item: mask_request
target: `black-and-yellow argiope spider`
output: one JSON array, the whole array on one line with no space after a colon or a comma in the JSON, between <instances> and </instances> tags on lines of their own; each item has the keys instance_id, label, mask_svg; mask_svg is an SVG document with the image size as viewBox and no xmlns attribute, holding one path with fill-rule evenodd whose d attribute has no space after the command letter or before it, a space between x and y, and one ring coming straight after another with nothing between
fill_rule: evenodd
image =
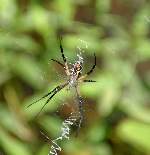
<instances>
[{"instance_id":1,"label":"black-and-yellow argiope spider","mask_svg":"<svg viewBox=\"0 0 150 155\"><path fill-rule=\"evenodd\" d=\"M65 83L58 86L48 93L46 94L42 97L29 105L28 106L27 108L31 106L41 100L47 97L48 97L47 101L45 103L42 107L38 114L36 115L39 115L43 109L49 102L57 93L68 85L69 85L69 89L70 87L74 87L76 92L78 104L79 114L80 114L79 119L79 127L78 125L79 129L83 120L83 102L82 98L79 93L78 85L82 82L97 82L93 80L85 80L86 77L91 74L96 66L96 56L94 52L94 64L90 70L84 75L82 75L82 65L83 61L76 61L73 65L69 66L65 56L61 41L62 40L60 37L60 49L64 63L64 64L56 60L52 59L51 60L57 63L62 67L63 67L67 76L67 81Z\"/></svg>"}]
</instances>

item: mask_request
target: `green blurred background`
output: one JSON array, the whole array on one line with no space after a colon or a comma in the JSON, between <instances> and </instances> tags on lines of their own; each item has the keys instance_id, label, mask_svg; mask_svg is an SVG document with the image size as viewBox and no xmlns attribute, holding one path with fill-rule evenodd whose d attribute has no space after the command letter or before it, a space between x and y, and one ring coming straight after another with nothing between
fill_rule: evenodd
<instances>
[{"instance_id":1,"label":"green blurred background","mask_svg":"<svg viewBox=\"0 0 150 155\"><path fill-rule=\"evenodd\" d=\"M51 57L62 62L59 46L58 37L60 34L63 38L63 45L68 61L73 62L77 57L77 47L84 46L82 40L87 42L88 48L84 50L84 72L88 71L93 64L93 53L95 52L97 56L97 66L94 72L89 78L97 81L97 83L88 83L84 84L80 87L81 93L84 99L85 119L78 136L79 137L75 137L75 129L73 129L69 141L63 141L61 145L63 150L58 154L63 155L150 155L150 2L145 0L43 0L0 0L0 155L47 155L50 149L50 145L40 133L41 130L53 140L59 136L62 121L66 118L74 107L75 98L73 93L69 93L65 90L56 95L36 120L35 115L40 109L45 100L41 101L28 109L25 107L65 80L64 72L60 66L50 61Z\"/></svg>"}]
</instances>

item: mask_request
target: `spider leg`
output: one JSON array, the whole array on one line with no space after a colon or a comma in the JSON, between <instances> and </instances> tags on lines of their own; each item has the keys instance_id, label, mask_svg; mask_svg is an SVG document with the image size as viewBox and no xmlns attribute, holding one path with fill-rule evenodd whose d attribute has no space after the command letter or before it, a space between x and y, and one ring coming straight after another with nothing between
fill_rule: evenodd
<instances>
[{"instance_id":1,"label":"spider leg","mask_svg":"<svg viewBox=\"0 0 150 155\"><path fill-rule=\"evenodd\" d=\"M79 116L80 114L79 118L79 122L77 132L76 136L77 134L78 136L79 130L81 128L81 124L82 124L84 118L83 109L83 100L81 96L80 96L78 91L76 87L76 90L77 96L79 111Z\"/></svg>"},{"instance_id":2,"label":"spider leg","mask_svg":"<svg viewBox=\"0 0 150 155\"><path fill-rule=\"evenodd\" d=\"M65 65L54 59L50 59L53 61L57 63L63 67L64 69Z\"/></svg>"},{"instance_id":3,"label":"spider leg","mask_svg":"<svg viewBox=\"0 0 150 155\"><path fill-rule=\"evenodd\" d=\"M26 107L28 108L39 101L45 98L52 93L53 93L53 89L52 91L43 96L39 99L35 101Z\"/></svg>"},{"instance_id":4,"label":"spider leg","mask_svg":"<svg viewBox=\"0 0 150 155\"><path fill-rule=\"evenodd\" d=\"M96 56L94 52L94 64L90 71L86 73L87 75L91 74L96 66Z\"/></svg>"},{"instance_id":5,"label":"spider leg","mask_svg":"<svg viewBox=\"0 0 150 155\"><path fill-rule=\"evenodd\" d=\"M94 64L90 71L86 73L86 74L82 76L77 80L82 81L88 76L88 75L92 73L96 66L96 56L94 52Z\"/></svg>"},{"instance_id":6,"label":"spider leg","mask_svg":"<svg viewBox=\"0 0 150 155\"><path fill-rule=\"evenodd\" d=\"M97 82L94 80L83 80L83 82Z\"/></svg>"},{"instance_id":7,"label":"spider leg","mask_svg":"<svg viewBox=\"0 0 150 155\"><path fill-rule=\"evenodd\" d=\"M65 54L64 56L64 51L62 45L62 37L59 37L60 44L60 48L62 55L62 56L64 63L68 62L66 60Z\"/></svg>"},{"instance_id":8,"label":"spider leg","mask_svg":"<svg viewBox=\"0 0 150 155\"><path fill-rule=\"evenodd\" d=\"M53 94L47 99L46 103L45 103L37 114L36 117L38 117L40 113L41 113L44 108L54 96L55 95L62 89L69 84L68 83L68 82L64 84L58 86L52 90Z\"/></svg>"},{"instance_id":9,"label":"spider leg","mask_svg":"<svg viewBox=\"0 0 150 155\"><path fill-rule=\"evenodd\" d=\"M65 71L68 76L70 75L69 69L66 58L64 54L64 51L62 45L62 37L59 38L60 44L60 52L61 50L63 60L65 64Z\"/></svg>"}]
</instances>

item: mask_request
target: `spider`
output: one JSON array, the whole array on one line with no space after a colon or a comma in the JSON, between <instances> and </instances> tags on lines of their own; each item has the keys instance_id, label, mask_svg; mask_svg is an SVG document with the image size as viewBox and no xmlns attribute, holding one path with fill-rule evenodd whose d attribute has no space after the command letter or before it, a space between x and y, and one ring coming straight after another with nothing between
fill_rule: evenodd
<instances>
[{"instance_id":1,"label":"spider","mask_svg":"<svg viewBox=\"0 0 150 155\"><path fill-rule=\"evenodd\" d=\"M59 38L59 44L60 50L64 63L62 63L54 59L50 59L53 61L60 65L60 66L64 68L67 77L67 81L64 83L56 87L51 91L46 94L34 102L27 106L27 108L31 106L41 100L47 97L49 97L48 98L45 103L42 107L40 111L39 111L37 115L39 115L44 108L54 96L64 88L67 86L69 86L69 88L74 87L75 89L78 104L79 116L79 127L78 125L79 129L83 120L83 100L81 96L80 95L78 87L80 83L85 82L97 82L93 80L86 80L86 77L92 73L96 66L96 56L94 52L94 65L92 67L86 74L82 75L82 66L83 62L82 58L79 57L79 61L77 61L72 65L71 66L69 65L68 64L66 57L65 57L63 48L62 43L62 38Z\"/></svg>"}]
</instances>

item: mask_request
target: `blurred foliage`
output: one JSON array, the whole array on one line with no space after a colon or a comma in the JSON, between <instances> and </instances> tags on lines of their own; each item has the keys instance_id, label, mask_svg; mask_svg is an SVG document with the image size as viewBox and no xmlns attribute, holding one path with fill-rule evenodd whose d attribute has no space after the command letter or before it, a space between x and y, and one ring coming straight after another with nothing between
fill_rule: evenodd
<instances>
[{"instance_id":1,"label":"blurred foliage","mask_svg":"<svg viewBox=\"0 0 150 155\"><path fill-rule=\"evenodd\" d=\"M76 53L80 40L86 41L88 46L84 53L84 69L85 73L93 64L93 53L95 52L98 60L96 70L90 78L97 81L97 83L88 83L81 85L81 93L84 98L85 106L85 120L78 137L75 137L73 133L69 141L64 141L62 144L63 151L59 154L66 155L150 155L150 51L150 2L145 0L41 0L0 0L0 119L0 155L47 155L50 149L48 144L40 134L41 129L52 139L57 137L60 131L61 122L69 113L73 107L74 99L74 94L63 91L56 95L54 99L48 105L37 119L34 119L36 114L40 109L45 100L41 101L30 108L26 109L27 106L45 93L64 81L64 71L58 66L49 60L52 58L62 60L59 48L58 36L62 34L65 53L69 61L73 61L77 58Z\"/></svg>"}]
</instances>

